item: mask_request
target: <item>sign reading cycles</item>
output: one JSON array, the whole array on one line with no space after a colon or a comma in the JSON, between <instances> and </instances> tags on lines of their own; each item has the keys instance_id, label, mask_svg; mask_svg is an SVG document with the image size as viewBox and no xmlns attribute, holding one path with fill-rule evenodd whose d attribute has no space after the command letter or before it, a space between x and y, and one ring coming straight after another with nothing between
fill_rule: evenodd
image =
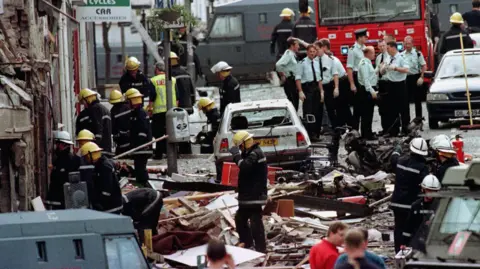
<instances>
[{"instance_id":1,"label":"sign reading cycles","mask_svg":"<svg viewBox=\"0 0 480 269\"><path fill-rule=\"evenodd\" d=\"M88 0L87 5L77 7L76 12L76 20L84 22L127 22L131 21L131 4L130 0Z\"/></svg>"}]
</instances>

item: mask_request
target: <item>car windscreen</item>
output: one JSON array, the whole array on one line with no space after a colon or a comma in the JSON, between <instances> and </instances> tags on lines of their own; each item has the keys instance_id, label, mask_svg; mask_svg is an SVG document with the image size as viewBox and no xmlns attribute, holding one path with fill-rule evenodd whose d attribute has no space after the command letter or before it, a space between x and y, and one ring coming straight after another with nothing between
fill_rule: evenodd
<instances>
[{"instance_id":1,"label":"car windscreen","mask_svg":"<svg viewBox=\"0 0 480 269\"><path fill-rule=\"evenodd\" d=\"M437 78L443 79L446 78L460 77L465 75L461 54L459 53L455 53L457 54L445 56L438 69L437 74ZM472 76L476 76L480 75L480 54L465 54L465 61L466 65L467 75Z\"/></svg>"},{"instance_id":2,"label":"car windscreen","mask_svg":"<svg viewBox=\"0 0 480 269\"><path fill-rule=\"evenodd\" d=\"M480 200L469 198L452 198L449 203L439 228L439 232L443 234L456 234L457 232L469 230L469 231L480 232Z\"/></svg>"},{"instance_id":3,"label":"car windscreen","mask_svg":"<svg viewBox=\"0 0 480 269\"><path fill-rule=\"evenodd\" d=\"M320 25L326 26L333 25L339 25L365 23L369 23L393 21L413 20L417 20L421 18L420 13L420 0L401 0L397 1L393 0L352 0L348 1L319 1L320 19Z\"/></svg>"},{"instance_id":4,"label":"car windscreen","mask_svg":"<svg viewBox=\"0 0 480 269\"><path fill-rule=\"evenodd\" d=\"M230 124L230 130L239 130L252 129L266 127L284 126L293 124L289 110L286 108L266 108L264 109L260 109L240 111L233 112L231 117Z\"/></svg>"},{"instance_id":5,"label":"car windscreen","mask_svg":"<svg viewBox=\"0 0 480 269\"><path fill-rule=\"evenodd\" d=\"M108 269L129 269L133 268L138 269L147 269L149 268L136 240L133 236L108 236L104 238L106 254L108 263Z\"/></svg>"}]
</instances>

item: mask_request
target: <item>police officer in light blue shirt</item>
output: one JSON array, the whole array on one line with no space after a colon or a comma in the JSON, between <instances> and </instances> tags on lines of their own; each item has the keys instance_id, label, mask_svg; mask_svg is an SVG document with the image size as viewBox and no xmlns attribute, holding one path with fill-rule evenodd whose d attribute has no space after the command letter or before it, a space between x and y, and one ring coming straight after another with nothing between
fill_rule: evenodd
<instances>
[{"instance_id":1,"label":"police officer in light blue shirt","mask_svg":"<svg viewBox=\"0 0 480 269\"><path fill-rule=\"evenodd\" d=\"M356 98L361 98L361 108L360 112L361 126L361 133L362 137L369 140L374 139L372 128L373 117L374 109L374 101L377 97L377 93L375 88L377 84L377 75L371 61L375 59L375 49L371 46L369 46L364 49L364 56L359 63L358 80L360 86L357 92L358 97Z\"/></svg>"},{"instance_id":2,"label":"police officer in light blue shirt","mask_svg":"<svg viewBox=\"0 0 480 269\"><path fill-rule=\"evenodd\" d=\"M379 97L377 100L377 104L379 108L379 114L381 118L381 124L382 130L379 134L384 134L388 128L386 118L386 110L388 110L388 106L387 106L385 101L387 92L386 83L386 77L381 74L380 70L383 70L388 62L390 57L387 51L387 48L385 40L378 40L378 49L380 53L377 55L375 63L376 71L378 75L378 93Z\"/></svg>"},{"instance_id":3,"label":"police officer in light blue shirt","mask_svg":"<svg viewBox=\"0 0 480 269\"><path fill-rule=\"evenodd\" d=\"M298 92L296 88L295 79L295 75L297 64L296 54L299 48L299 42L292 38L287 39L288 48L277 62L276 65L276 71L280 73L280 78L283 83L284 90L287 97L292 103L296 110L298 112L299 99Z\"/></svg>"}]
</instances>

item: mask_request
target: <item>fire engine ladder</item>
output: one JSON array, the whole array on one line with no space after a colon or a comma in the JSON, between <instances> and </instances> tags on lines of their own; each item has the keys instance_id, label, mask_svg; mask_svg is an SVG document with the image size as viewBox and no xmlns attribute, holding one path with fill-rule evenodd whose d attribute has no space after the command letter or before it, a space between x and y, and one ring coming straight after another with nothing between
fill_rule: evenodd
<instances>
[{"instance_id":1,"label":"fire engine ladder","mask_svg":"<svg viewBox=\"0 0 480 269\"><path fill-rule=\"evenodd\" d=\"M140 21L137 17L136 13L132 9L132 26L135 27L141 37L142 41L146 44L147 48L151 55L155 58L156 62L163 62L163 60L158 53L158 49L156 44L149 35L147 31L143 26Z\"/></svg>"}]
</instances>

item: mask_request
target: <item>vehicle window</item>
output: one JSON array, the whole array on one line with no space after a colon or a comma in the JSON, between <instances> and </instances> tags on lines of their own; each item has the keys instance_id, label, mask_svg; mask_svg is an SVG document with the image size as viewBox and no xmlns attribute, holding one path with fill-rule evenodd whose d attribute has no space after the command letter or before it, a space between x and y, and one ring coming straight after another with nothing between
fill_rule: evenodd
<instances>
[{"instance_id":1,"label":"vehicle window","mask_svg":"<svg viewBox=\"0 0 480 269\"><path fill-rule=\"evenodd\" d=\"M267 14L265 13L259 13L259 23L262 24L266 24L267 22Z\"/></svg>"},{"instance_id":2,"label":"vehicle window","mask_svg":"<svg viewBox=\"0 0 480 269\"><path fill-rule=\"evenodd\" d=\"M291 118L290 112L285 108L277 108L273 109L252 110L246 111L238 111L233 113L231 118L230 125L231 130L256 129L255 128L269 127L291 125L293 124Z\"/></svg>"},{"instance_id":3,"label":"vehicle window","mask_svg":"<svg viewBox=\"0 0 480 269\"><path fill-rule=\"evenodd\" d=\"M461 55L461 54L444 57L443 61L439 67L437 73L437 78L445 78L459 76L464 76L464 69ZM466 54L465 58L467 73L469 75L480 75L480 54L470 55Z\"/></svg>"},{"instance_id":4,"label":"vehicle window","mask_svg":"<svg viewBox=\"0 0 480 269\"><path fill-rule=\"evenodd\" d=\"M148 266L138 246L137 242L133 236L128 237L105 237L105 246L108 264L108 269L129 269L133 268L144 269L148 269Z\"/></svg>"},{"instance_id":5,"label":"vehicle window","mask_svg":"<svg viewBox=\"0 0 480 269\"><path fill-rule=\"evenodd\" d=\"M224 38L243 37L243 31L242 18L241 14L230 14L228 15L221 15L217 16L213 25L210 35L211 38Z\"/></svg>"},{"instance_id":6,"label":"vehicle window","mask_svg":"<svg viewBox=\"0 0 480 269\"><path fill-rule=\"evenodd\" d=\"M397 1L387 0L352 0L348 1L319 1L320 25L327 25L350 24L372 22L380 22L404 20L413 20L420 19L420 0L401 0Z\"/></svg>"},{"instance_id":7,"label":"vehicle window","mask_svg":"<svg viewBox=\"0 0 480 269\"><path fill-rule=\"evenodd\" d=\"M448 205L447 210L442 220L440 228L440 233L447 234L451 234L456 233L461 231L470 230L480 232L480 200L469 199L465 198L453 198Z\"/></svg>"}]
</instances>

